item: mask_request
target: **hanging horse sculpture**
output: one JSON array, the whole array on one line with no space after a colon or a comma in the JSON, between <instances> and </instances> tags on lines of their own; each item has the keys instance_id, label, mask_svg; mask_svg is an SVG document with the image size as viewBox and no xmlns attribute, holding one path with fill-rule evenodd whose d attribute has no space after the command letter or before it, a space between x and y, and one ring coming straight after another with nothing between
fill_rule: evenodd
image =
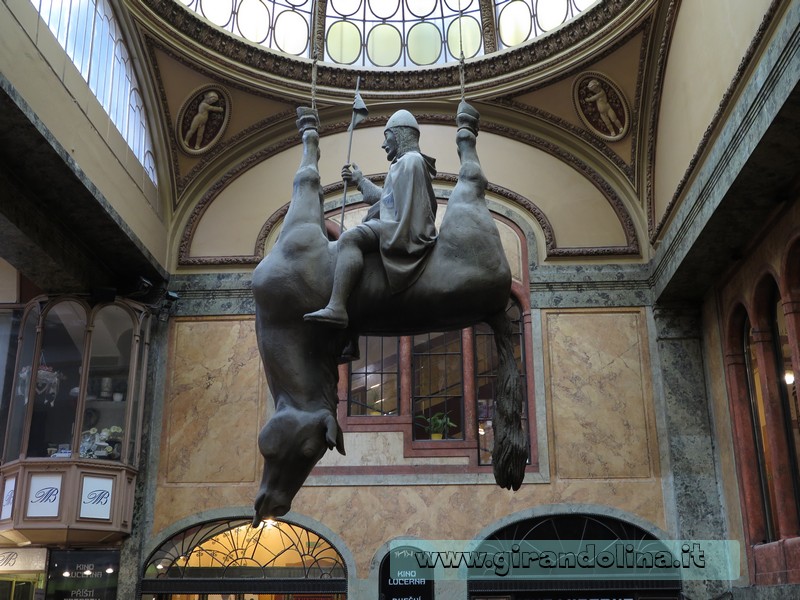
<instances>
[{"instance_id":1,"label":"hanging horse sculpture","mask_svg":"<svg viewBox=\"0 0 800 600\"><path fill-rule=\"evenodd\" d=\"M292 199L277 242L253 273L258 343L269 386L275 402L275 413L259 433L258 444L264 459L263 477L255 503L254 525L266 518L284 515L316 463L333 447L344 455L344 438L336 417L339 356L354 334L401 335L460 329L486 321L493 329L499 358L493 462L497 485L516 490L521 485L527 458L527 444L521 422L522 405L520 379L513 350L511 326L505 310L510 294L511 277L498 232L483 197L487 184L475 150L479 113L463 101L458 109L456 142L461 163L458 181L450 197L437 239L419 278L406 290L391 294L378 251L365 255L362 276L348 298L349 329L339 329L304 320L303 315L324 306L330 297L337 254L337 243L327 239L322 208L323 198L318 168L319 146L316 112L303 108L298 109L298 127L302 133L303 158L294 178Z\"/></svg>"}]
</instances>

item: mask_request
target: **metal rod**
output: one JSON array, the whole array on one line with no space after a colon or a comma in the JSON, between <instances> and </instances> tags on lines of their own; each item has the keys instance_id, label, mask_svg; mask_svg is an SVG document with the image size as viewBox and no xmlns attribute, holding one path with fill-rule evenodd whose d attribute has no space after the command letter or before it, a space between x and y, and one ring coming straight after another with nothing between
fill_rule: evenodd
<instances>
[{"instance_id":1,"label":"metal rod","mask_svg":"<svg viewBox=\"0 0 800 600\"><path fill-rule=\"evenodd\" d=\"M346 165L350 165L353 134L355 128L354 124L355 114L354 110L351 115L351 125L349 129L349 136L347 154ZM345 179L343 192L341 213L340 222L340 232L345 232L344 220L348 183ZM360 74L357 77L356 87L354 97L354 103L355 105L355 100L358 96L360 81Z\"/></svg>"}]
</instances>

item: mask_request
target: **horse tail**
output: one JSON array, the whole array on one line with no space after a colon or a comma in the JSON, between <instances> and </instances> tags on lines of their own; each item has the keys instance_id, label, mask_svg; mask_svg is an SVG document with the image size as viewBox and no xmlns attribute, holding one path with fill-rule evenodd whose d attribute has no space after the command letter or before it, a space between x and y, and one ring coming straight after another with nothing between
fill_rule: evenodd
<instances>
[{"instance_id":1,"label":"horse tail","mask_svg":"<svg viewBox=\"0 0 800 600\"><path fill-rule=\"evenodd\" d=\"M498 353L497 391L495 400L494 431L494 445L492 453L493 470L496 482L501 487L514 490L518 490L522 483L529 454L526 437L522 424L522 387L513 346L513 336L510 319L503 310L486 320L494 332L495 343Z\"/></svg>"}]
</instances>

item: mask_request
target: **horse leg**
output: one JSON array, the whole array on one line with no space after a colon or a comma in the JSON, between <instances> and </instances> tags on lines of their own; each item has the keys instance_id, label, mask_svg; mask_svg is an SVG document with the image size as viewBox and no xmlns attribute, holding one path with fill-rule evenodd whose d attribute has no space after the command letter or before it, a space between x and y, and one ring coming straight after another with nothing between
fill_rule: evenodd
<instances>
[{"instance_id":1,"label":"horse leg","mask_svg":"<svg viewBox=\"0 0 800 600\"><path fill-rule=\"evenodd\" d=\"M482 170L476 148L476 139L478 134L479 120L479 113L470 105L463 100L459 105L456 118L457 129L456 142L461 165L458 180L454 194L459 195L456 190L460 185L467 184L469 189L464 199L482 199L488 182Z\"/></svg>"},{"instance_id":2,"label":"horse leg","mask_svg":"<svg viewBox=\"0 0 800 600\"><path fill-rule=\"evenodd\" d=\"M296 124L301 134L303 146L303 152L300 165L293 180L293 194L287 213L284 219L283 228L289 230L296 225L314 224L319 226L321 233L325 236L324 218L322 207L323 200L318 163L320 155L319 149L318 116L315 110L305 107L298 107L297 112L298 117Z\"/></svg>"},{"instance_id":3,"label":"horse leg","mask_svg":"<svg viewBox=\"0 0 800 600\"><path fill-rule=\"evenodd\" d=\"M521 486L528 458L528 445L522 425L522 389L513 346L513 335L510 320L504 311L495 314L487 320L493 331L498 355L497 393L495 400L494 431L495 435L492 456L493 469L496 482L500 487L516 490Z\"/></svg>"}]
</instances>

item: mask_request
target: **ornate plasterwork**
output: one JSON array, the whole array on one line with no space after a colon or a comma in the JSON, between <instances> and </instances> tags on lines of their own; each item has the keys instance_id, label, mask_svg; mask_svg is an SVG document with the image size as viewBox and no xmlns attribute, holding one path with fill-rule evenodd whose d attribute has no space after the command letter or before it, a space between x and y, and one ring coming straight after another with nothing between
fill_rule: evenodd
<instances>
[{"instance_id":1,"label":"ornate plasterwork","mask_svg":"<svg viewBox=\"0 0 800 600\"><path fill-rule=\"evenodd\" d=\"M631 112L624 94L612 80L603 74L595 71L582 72L573 82L573 102L576 112L583 123L593 134L602 139L609 142L618 141L625 137L630 130Z\"/></svg>"},{"instance_id":2,"label":"ornate plasterwork","mask_svg":"<svg viewBox=\"0 0 800 600\"><path fill-rule=\"evenodd\" d=\"M200 155L207 152L220 141L226 129L231 116L232 104L229 92L225 87L211 83L202 86L192 91L183 102L179 110L175 127L175 134L180 148L184 153L194 156Z\"/></svg>"},{"instance_id":3,"label":"ornate plasterwork","mask_svg":"<svg viewBox=\"0 0 800 600\"><path fill-rule=\"evenodd\" d=\"M497 184L490 184L489 191L522 207L536 219L545 235L545 243L548 257L640 256L640 247L634 223L623 202L609 183L588 165L556 144L521 131L486 121L482 126L482 130L518 141L546 152L567 164L593 183L610 204L621 224L626 240L626 245L610 247L578 247L558 248L552 227L543 212L533 202ZM238 177L261 162L300 143L297 135L279 141L253 154L230 170L205 192L193 210L184 228L178 250L178 264L182 266L211 265L255 265L263 258L263 245L273 226L280 221L285 213L285 206L272 215L261 229L253 253L249 255L216 257L203 256L195 257L189 255L194 234L204 213L217 196ZM435 114L418 114L417 121L422 124L452 124L453 115ZM350 124L346 120L319 128L321 136L345 131ZM369 116L366 120L367 124L384 125L387 117ZM439 173L436 177L437 181L455 183L457 176ZM324 194L331 194L341 190L341 182L324 188Z\"/></svg>"}]
</instances>

